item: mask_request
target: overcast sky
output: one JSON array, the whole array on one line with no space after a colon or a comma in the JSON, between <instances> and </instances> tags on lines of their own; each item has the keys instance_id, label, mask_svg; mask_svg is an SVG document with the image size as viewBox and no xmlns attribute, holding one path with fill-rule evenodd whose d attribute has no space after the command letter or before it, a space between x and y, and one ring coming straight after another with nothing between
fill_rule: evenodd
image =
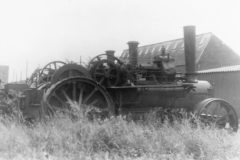
<instances>
[{"instance_id":1,"label":"overcast sky","mask_svg":"<svg viewBox=\"0 0 240 160\"><path fill-rule=\"evenodd\" d=\"M239 20L240 10L240 0L84 0L0 0L0 65L9 65L10 69L9 80L19 79L22 72L22 79L25 79L26 71L26 63L28 63L28 77L37 66L43 66L49 62L55 60L66 60L79 62L80 56L85 61L109 49L116 50L116 55L120 55L123 49L127 48L126 41L133 40L140 41L140 45L144 45L183 37L183 31L182 27L185 25L196 25L196 33L212 32L235 51L240 54L240 47L239 43L240 33L240 24Z\"/></svg>"}]
</instances>

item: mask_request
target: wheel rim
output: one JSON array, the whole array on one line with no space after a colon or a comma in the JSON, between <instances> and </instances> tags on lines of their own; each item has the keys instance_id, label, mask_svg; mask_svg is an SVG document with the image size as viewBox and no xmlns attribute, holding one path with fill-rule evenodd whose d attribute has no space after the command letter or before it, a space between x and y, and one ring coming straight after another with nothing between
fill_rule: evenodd
<instances>
[{"instance_id":1,"label":"wheel rim","mask_svg":"<svg viewBox=\"0 0 240 160\"><path fill-rule=\"evenodd\" d=\"M49 63L45 66L44 66L39 75L38 86L39 86L44 83L50 82L54 73L61 67L66 64L67 63L65 63L61 61L54 61Z\"/></svg>"},{"instance_id":2,"label":"wheel rim","mask_svg":"<svg viewBox=\"0 0 240 160\"><path fill-rule=\"evenodd\" d=\"M92 59L91 60L89 63L88 68L89 70L94 66L96 62L98 62L102 60L106 60L108 56L111 58L115 65L116 64L123 65L123 62L114 56L110 56L106 54L101 54L97 56Z\"/></svg>"},{"instance_id":3,"label":"wheel rim","mask_svg":"<svg viewBox=\"0 0 240 160\"><path fill-rule=\"evenodd\" d=\"M56 111L61 111L65 112L71 110L73 106L72 105L79 107L79 109L83 109L84 113L86 110L92 116L94 113L94 117L101 118L105 118L111 116L113 113L113 103L111 98L106 91L106 90L90 79L83 77L75 77L73 78L68 78L61 81L55 84L50 88L48 90L44 96L44 100L47 104L44 110L45 110L47 114L51 116L52 114L53 116Z\"/></svg>"},{"instance_id":4,"label":"wheel rim","mask_svg":"<svg viewBox=\"0 0 240 160\"><path fill-rule=\"evenodd\" d=\"M41 70L41 69L38 68L36 69L35 70L32 74L28 81L27 80L27 84L31 87L32 87L36 88L38 85L39 78Z\"/></svg>"},{"instance_id":5,"label":"wheel rim","mask_svg":"<svg viewBox=\"0 0 240 160\"><path fill-rule=\"evenodd\" d=\"M55 83L60 80L71 77L81 76L90 77L90 75L86 68L83 67L83 66L75 64L67 64L57 70L52 77L51 84Z\"/></svg>"},{"instance_id":6,"label":"wheel rim","mask_svg":"<svg viewBox=\"0 0 240 160\"><path fill-rule=\"evenodd\" d=\"M233 107L227 102L221 99L211 98L201 102L198 106L197 114L200 118L201 121L207 124L213 123L212 124L221 129L225 129L235 131L235 133L238 129L238 118L236 113Z\"/></svg>"}]
</instances>

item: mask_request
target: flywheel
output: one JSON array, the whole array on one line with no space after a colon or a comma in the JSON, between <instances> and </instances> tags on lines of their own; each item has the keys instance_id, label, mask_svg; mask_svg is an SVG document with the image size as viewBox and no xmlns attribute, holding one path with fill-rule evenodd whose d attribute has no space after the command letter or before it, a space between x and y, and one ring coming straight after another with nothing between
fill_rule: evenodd
<instances>
[{"instance_id":1,"label":"flywheel","mask_svg":"<svg viewBox=\"0 0 240 160\"><path fill-rule=\"evenodd\" d=\"M116 57L105 54L101 54L92 59L89 63L89 64L88 68L93 79L95 80L102 85L106 87L117 86L123 83L124 79L122 75L122 70L123 62L122 62L117 58Z\"/></svg>"}]
</instances>

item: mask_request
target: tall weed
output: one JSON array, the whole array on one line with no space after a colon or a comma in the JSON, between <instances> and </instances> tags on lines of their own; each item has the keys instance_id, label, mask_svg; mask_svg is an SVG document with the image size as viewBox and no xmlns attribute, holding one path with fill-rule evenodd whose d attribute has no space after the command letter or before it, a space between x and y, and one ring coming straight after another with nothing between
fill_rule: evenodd
<instances>
[{"instance_id":1,"label":"tall weed","mask_svg":"<svg viewBox=\"0 0 240 160\"><path fill-rule=\"evenodd\" d=\"M31 126L27 126L22 123L16 122L10 119L4 118L0 118L0 139L1 143L0 150L0 159L89 159L104 159L108 160L113 159L137 159L141 160L150 159L182 160L183 159L216 160L237 159L240 155L240 136L239 132L230 134L224 130L219 130L211 126L203 127L201 123L196 120L193 126L192 119L184 118L180 121L174 120L172 122L159 120L159 116L147 115L145 121L134 121L122 116L112 117L104 120L96 119L89 121L87 117L87 113L77 109L79 107L75 105L74 116L74 121L71 116L64 114L57 114L46 122L44 121L38 122Z\"/></svg>"}]
</instances>

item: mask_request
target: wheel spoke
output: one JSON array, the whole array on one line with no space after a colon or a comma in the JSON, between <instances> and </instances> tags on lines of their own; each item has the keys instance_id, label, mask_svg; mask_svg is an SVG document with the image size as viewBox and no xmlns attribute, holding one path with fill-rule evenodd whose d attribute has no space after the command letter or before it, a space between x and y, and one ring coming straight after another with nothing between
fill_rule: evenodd
<instances>
[{"instance_id":1,"label":"wheel spoke","mask_svg":"<svg viewBox=\"0 0 240 160\"><path fill-rule=\"evenodd\" d=\"M99 82L101 85L105 79L106 78L102 77Z\"/></svg>"},{"instance_id":2,"label":"wheel spoke","mask_svg":"<svg viewBox=\"0 0 240 160\"><path fill-rule=\"evenodd\" d=\"M104 76L104 73L100 72L96 72L95 75L102 76Z\"/></svg>"},{"instance_id":3,"label":"wheel spoke","mask_svg":"<svg viewBox=\"0 0 240 160\"><path fill-rule=\"evenodd\" d=\"M100 100L96 99L92 101L89 105L91 106L95 106L99 101Z\"/></svg>"},{"instance_id":4,"label":"wheel spoke","mask_svg":"<svg viewBox=\"0 0 240 160\"><path fill-rule=\"evenodd\" d=\"M55 111L53 107L50 105L49 104L45 111L45 113L47 113L49 115L53 115Z\"/></svg>"},{"instance_id":5,"label":"wheel spoke","mask_svg":"<svg viewBox=\"0 0 240 160\"><path fill-rule=\"evenodd\" d=\"M81 105L83 100L83 94L85 87L86 86L83 86L80 91L79 96L79 100L78 101L79 105Z\"/></svg>"},{"instance_id":6,"label":"wheel spoke","mask_svg":"<svg viewBox=\"0 0 240 160\"><path fill-rule=\"evenodd\" d=\"M217 115L222 112L218 112L221 111L222 107L221 102L216 102L216 104L214 108L213 109L212 114L214 117L217 113Z\"/></svg>"},{"instance_id":7,"label":"wheel spoke","mask_svg":"<svg viewBox=\"0 0 240 160\"><path fill-rule=\"evenodd\" d=\"M65 91L66 90L61 90L62 93L65 97L67 101L67 102L71 102L71 100Z\"/></svg>"},{"instance_id":8,"label":"wheel spoke","mask_svg":"<svg viewBox=\"0 0 240 160\"><path fill-rule=\"evenodd\" d=\"M215 120L216 124L218 122L220 122L224 120L226 121L224 122L228 122L228 115L227 114L223 116L221 116L216 118Z\"/></svg>"},{"instance_id":9,"label":"wheel spoke","mask_svg":"<svg viewBox=\"0 0 240 160\"><path fill-rule=\"evenodd\" d=\"M76 101L76 93L77 87L76 86L76 82L73 82L73 86L72 91L73 91L72 95L73 97L73 101L77 102Z\"/></svg>"},{"instance_id":10,"label":"wheel spoke","mask_svg":"<svg viewBox=\"0 0 240 160\"><path fill-rule=\"evenodd\" d=\"M47 67L43 70L47 71L51 70L51 65L50 67Z\"/></svg>"},{"instance_id":11,"label":"wheel spoke","mask_svg":"<svg viewBox=\"0 0 240 160\"><path fill-rule=\"evenodd\" d=\"M84 98L83 104L86 104L89 99L97 92L97 88L95 87L85 99Z\"/></svg>"},{"instance_id":12,"label":"wheel spoke","mask_svg":"<svg viewBox=\"0 0 240 160\"><path fill-rule=\"evenodd\" d=\"M55 71L57 68L57 66L55 62L54 65Z\"/></svg>"},{"instance_id":13,"label":"wheel spoke","mask_svg":"<svg viewBox=\"0 0 240 160\"><path fill-rule=\"evenodd\" d=\"M65 106L65 102L54 92L52 96L56 98L62 105L63 106Z\"/></svg>"}]
</instances>

